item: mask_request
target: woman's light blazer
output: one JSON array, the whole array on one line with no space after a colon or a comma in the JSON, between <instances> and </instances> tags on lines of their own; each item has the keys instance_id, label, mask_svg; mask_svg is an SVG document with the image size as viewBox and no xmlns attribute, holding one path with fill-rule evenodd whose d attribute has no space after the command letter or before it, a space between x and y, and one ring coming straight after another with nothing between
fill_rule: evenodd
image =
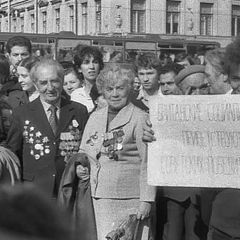
<instances>
[{"instance_id":1,"label":"woman's light blazer","mask_svg":"<svg viewBox=\"0 0 240 240\"><path fill-rule=\"evenodd\" d=\"M132 104L130 103L124 107L110 123L108 128L108 132L122 129L124 133L122 144L123 145L123 149L117 152L118 156L118 161L111 159L105 154L101 154L99 159L96 157L101 150L107 126L108 106L93 113L90 117L85 128L81 145L81 150L88 154L91 160L91 186L92 196L98 198L108 198L121 199L140 198L140 201L154 201L155 197L155 187L149 186L147 183L147 145L142 142L143 129L143 125L148 117L146 113ZM97 137L93 145L89 144L88 141L95 133Z\"/></svg>"}]
</instances>

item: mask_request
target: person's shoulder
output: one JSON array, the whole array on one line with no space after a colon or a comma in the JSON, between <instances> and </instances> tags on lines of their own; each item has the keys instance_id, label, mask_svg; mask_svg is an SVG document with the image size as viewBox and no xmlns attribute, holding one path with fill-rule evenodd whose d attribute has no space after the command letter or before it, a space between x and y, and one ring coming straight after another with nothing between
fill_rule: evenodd
<instances>
[{"instance_id":1,"label":"person's shoulder","mask_svg":"<svg viewBox=\"0 0 240 240\"><path fill-rule=\"evenodd\" d=\"M87 110L86 106L78 102L73 101L69 101L71 106L76 109L83 111L87 111Z\"/></svg>"},{"instance_id":2,"label":"person's shoulder","mask_svg":"<svg viewBox=\"0 0 240 240\"><path fill-rule=\"evenodd\" d=\"M90 114L89 119L99 119L99 117L101 117L105 114L107 114L107 108L109 107L105 106L101 108L94 111Z\"/></svg>"},{"instance_id":3,"label":"person's shoulder","mask_svg":"<svg viewBox=\"0 0 240 240\"><path fill-rule=\"evenodd\" d=\"M80 87L74 90L73 91L71 94L71 95L74 94L82 93L84 90L84 88L82 87Z\"/></svg>"},{"instance_id":4,"label":"person's shoulder","mask_svg":"<svg viewBox=\"0 0 240 240\"><path fill-rule=\"evenodd\" d=\"M138 106L136 106L136 105L132 103L133 105L133 111L137 114L143 116L148 116L148 113Z\"/></svg>"},{"instance_id":5,"label":"person's shoulder","mask_svg":"<svg viewBox=\"0 0 240 240\"><path fill-rule=\"evenodd\" d=\"M35 101L29 102L25 104L20 105L13 109L14 114L15 113L18 113L23 114L25 112L30 110L31 109L37 108L40 101L37 97L37 99L33 100Z\"/></svg>"},{"instance_id":6,"label":"person's shoulder","mask_svg":"<svg viewBox=\"0 0 240 240\"><path fill-rule=\"evenodd\" d=\"M20 116L20 117L24 115L25 115L25 114L28 110L28 106L27 105L29 104L24 104L22 105L16 106L12 111L14 116Z\"/></svg>"},{"instance_id":7,"label":"person's shoulder","mask_svg":"<svg viewBox=\"0 0 240 240\"><path fill-rule=\"evenodd\" d=\"M10 92L8 96L7 97L7 102L13 109L21 105L23 105L29 102L28 99L27 95L25 91L16 89L16 90Z\"/></svg>"},{"instance_id":8,"label":"person's shoulder","mask_svg":"<svg viewBox=\"0 0 240 240\"><path fill-rule=\"evenodd\" d=\"M145 122L146 122L146 121L149 117L148 113L140 108L136 106L133 103L133 119L134 119L136 123L141 123L141 124Z\"/></svg>"},{"instance_id":9,"label":"person's shoulder","mask_svg":"<svg viewBox=\"0 0 240 240\"><path fill-rule=\"evenodd\" d=\"M14 90L10 92L9 92L8 96L9 98L14 97L22 96L26 94L23 90L19 89L16 89Z\"/></svg>"},{"instance_id":10,"label":"person's shoulder","mask_svg":"<svg viewBox=\"0 0 240 240\"><path fill-rule=\"evenodd\" d=\"M81 87L76 89L71 93L71 100L73 97L73 99L82 95L85 95L84 90L84 89L85 88Z\"/></svg>"}]
</instances>

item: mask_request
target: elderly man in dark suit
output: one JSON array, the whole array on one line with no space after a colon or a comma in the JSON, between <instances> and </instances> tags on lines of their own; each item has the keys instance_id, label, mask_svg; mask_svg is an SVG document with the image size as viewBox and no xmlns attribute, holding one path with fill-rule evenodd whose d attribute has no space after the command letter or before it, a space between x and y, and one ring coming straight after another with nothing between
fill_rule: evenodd
<instances>
[{"instance_id":1,"label":"elderly man in dark suit","mask_svg":"<svg viewBox=\"0 0 240 240\"><path fill-rule=\"evenodd\" d=\"M13 113L13 122L7 138L7 144L19 157L21 161L22 179L25 182L32 182L51 197L56 196L61 176L68 158L72 154L77 152L79 147L82 132L88 117L87 109L83 105L61 98L61 94L63 85L64 74L63 69L60 64L53 60L47 59L43 59L33 67L30 74L38 90L40 95L37 99L30 103L15 109Z\"/></svg>"}]
</instances>

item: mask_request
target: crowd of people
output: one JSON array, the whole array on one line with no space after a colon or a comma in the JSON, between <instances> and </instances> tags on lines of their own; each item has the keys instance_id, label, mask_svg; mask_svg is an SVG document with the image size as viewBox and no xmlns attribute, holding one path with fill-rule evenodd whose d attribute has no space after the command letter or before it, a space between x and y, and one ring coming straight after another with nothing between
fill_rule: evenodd
<instances>
[{"instance_id":1,"label":"crowd of people","mask_svg":"<svg viewBox=\"0 0 240 240\"><path fill-rule=\"evenodd\" d=\"M140 53L134 62L126 62L114 61L104 64L102 52L96 47L78 45L74 51L74 61L60 63L53 59L33 56L30 40L25 37L19 36L8 39L6 55L0 55L0 181L0 206L8 220L0 216L0 236L11 239L68 239L101 240L107 239L164 240L207 240L240 239L240 227L240 191L236 189L207 189L176 187L150 186L147 182L147 144L156 140L149 118L149 98L158 95L177 95L240 94L240 39L236 39L224 49L215 49L207 51L203 60L198 58L190 59L183 53L177 54L174 59L167 56L157 56L151 53Z\"/></svg>"}]
</instances>

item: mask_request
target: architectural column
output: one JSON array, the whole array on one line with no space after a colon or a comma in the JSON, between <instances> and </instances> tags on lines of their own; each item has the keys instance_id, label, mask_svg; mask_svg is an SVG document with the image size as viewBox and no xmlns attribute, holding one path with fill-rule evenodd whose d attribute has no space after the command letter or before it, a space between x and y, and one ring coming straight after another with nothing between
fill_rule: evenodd
<instances>
[{"instance_id":1,"label":"architectural column","mask_svg":"<svg viewBox=\"0 0 240 240\"><path fill-rule=\"evenodd\" d=\"M34 16L35 18L35 33L38 33L39 32L38 27L39 29L39 5L38 0L35 0L34 8L35 10Z\"/></svg>"},{"instance_id":2,"label":"architectural column","mask_svg":"<svg viewBox=\"0 0 240 240\"><path fill-rule=\"evenodd\" d=\"M220 0L216 1L217 8L216 11L216 20L214 21L215 25L213 25L213 31L214 35L225 36L231 36L232 17L232 2L230 1L223 0ZM239 4L238 2L236 5Z\"/></svg>"},{"instance_id":3,"label":"architectural column","mask_svg":"<svg viewBox=\"0 0 240 240\"><path fill-rule=\"evenodd\" d=\"M96 17L95 4L95 0L88 0L88 33L91 34L95 34L96 32L96 23L95 21Z\"/></svg>"},{"instance_id":4,"label":"architectural column","mask_svg":"<svg viewBox=\"0 0 240 240\"><path fill-rule=\"evenodd\" d=\"M47 33L51 33L54 32L53 28L53 24L54 18L53 20L54 16L53 11L53 7L51 1L49 1L49 4L47 8Z\"/></svg>"},{"instance_id":5,"label":"architectural column","mask_svg":"<svg viewBox=\"0 0 240 240\"><path fill-rule=\"evenodd\" d=\"M69 9L65 2L63 2L60 6L60 31L65 31L67 30L68 32L69 28Z\"/></svg>"},{"instance_id":6,"label":"architectural column","mask_svg":"<svg viewBox=\"0 0 240 240\"><path fill-rule=\"evenodd\" d=\"M8 0L8 2L7 6L8 10L7 11L8 15L7 19L8 19L7 23L8 23L7 31L11 32L11 0Z\"/></svg>"},{"instance_id":7,"label":"architectural column","mask_svg":"<svg viewBox=\"0 0 240 240\"><path fill-rule=\"evenodd\" d=\"M149 1L145 1L145 7L146 11L144 12L146 12L145 17L146 21L145 32L147 33L151 33L152 31L151 32L152 25L154 23L155 23L156 20L154 20L154 21L152 24L152 19L153 20L151 16L151 15L154 10L153 8L152 10L152 1L150 0Z\"/></svg>"},{"instance_id":8,"label":"architectural column","mask_svg":"<svg viewBox=\"0 0 240 240\"><path fill-rule=\"evenodd\" d=\"M152 0L151 9L152 7L152 13L151 11L152 17L152 27L151 31L157 33L162 34L166 34L166 1L164 1Z\"/></svg>"},{"instance_id":9,"label":"architectural column","mask_svg":"<svg viewBox=\"0 0 240 240\"><path fill-rule=\"evenodd\" d=\"M187 35L195 35L199 34L199 27L200 23L198 19L200 19L200 10L198 0L191 0L189 1L185 1L184 5L185 13L182 15L184 15L183 28L182 34Z\"/></svg>"},{"instance_id":10,"label":"architectural column","mask_svg":"<svg viewBox=\"0 0 240 240\"><path fill-rule=\"evenodd\" d=\"M130 1L123 0L119 1L121 6L118 12L117 8L116 10L115 19L116 19L117 15L120 14L121 22L121 26L120 30L122 33L131 31L130 30L130 26L131 12L131 1ZM116 25L116 20L115 22ZM116 8L116 6L114 7Z\"/></svg>"},{"instance_id":11,"label":"architectural column","mask_svg":"<svg viewBox=\"0 0 240 240\"><path fill-rule=\"evenodd\" d=\"M28 12L27 8L25 8L24 17L24 32L29 32L30 30L30 24L31 24L29 20L30 18L29 12Z\"/></svg>"},{"instance_id":12,"label":"architectural column","mask_svg":"<svg viewBox=\"0 0 240 240\"><path fill-rule=\"evenodd\" d=\"M112 20L111 15L111 0L104 0L101 2L102 10L101 18L102 24L102 33L109 33L111 28L111 24Z\"/></svg>"}]
</instances>

